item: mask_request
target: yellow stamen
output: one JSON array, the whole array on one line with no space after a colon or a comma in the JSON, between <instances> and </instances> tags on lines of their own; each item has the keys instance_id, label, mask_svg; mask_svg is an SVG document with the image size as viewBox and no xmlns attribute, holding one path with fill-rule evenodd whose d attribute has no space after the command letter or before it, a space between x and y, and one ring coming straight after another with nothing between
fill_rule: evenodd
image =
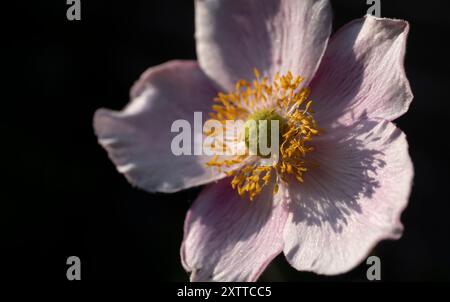
<instances>
[{"instance_id":1,"label":"yellow stamen","mask_svg":"<svg viewBox=\"0 0 450 302\"><path fill-rule=\"evenodd\" d=\"M313 117L312 102L309 98L310 90L301 86L303 78L299 76L294 76L290 71L285 75L279 75L277 72L270 83L267 77L261 78L260 71L254 69L255 79L251 84L245 80L236 81L235 90L227 94L219 93L215 99L216 103L212 108L211 118L217 120L225 126L227 120L238 120L247 121L256 116L269 116L266 112L275 112L277 117L281 117L283 122L283 129L280 136L279 157L273 165L261 165L261 158L257 159L247 153L243 155L236 155L222 159L217 154L206 165L220 170L224 169L227 176L234 176L231 182L232 187L237 190L240 197L247 195L251 201L262 192L263 188L272 184L273 188L273 194L277 193L279 189L278 181L288 182L293 180L303 183L305 174L309 168L318 165L308 160L308 154L314 150L311 141L322 132ZM228 141L217 138L220 143L216 145L229 149L230 142L245 141L245 134ZM204 134L215 136L210 132Z\"/></svg>"}]
</instances>

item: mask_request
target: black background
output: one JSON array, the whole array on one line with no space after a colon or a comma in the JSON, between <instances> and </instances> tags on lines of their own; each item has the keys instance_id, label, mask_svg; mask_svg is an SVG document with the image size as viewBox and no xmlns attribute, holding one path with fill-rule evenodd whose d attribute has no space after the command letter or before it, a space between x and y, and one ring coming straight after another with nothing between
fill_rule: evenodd
<instances>
[{"instance_id":1,"label":"black background","mask_svg":"<svg viewBox=\"0 0 450 302\"><path fill-rule=\"evenodd\" d=\"M18 1L1 4L1 107L1 174L4 178L0 192L0 217L2 240L1 276L21 280L37 275L40 279L65 280L67 256L75 255L82 259L82 279L140 279L186 281L189 277L182 268L179 255L184 215L201 188L194 189L174 194L150 194L132 188L115 169L102 148L98 146L92 128L92 115L98 107L120 109L127 103L129 88L145 69L172 59L195 59L194 24L194 7L192 1L82 1L82 20L69 22L66 18L66 1L47 0L43 1ZM444 1L406 1L383 0L381 16L408 20L411 25L407 51L406 68L415 97L409 112L396 122L407 135L415 170L414 186L409 206L401 217L406 229L401 240L381 242L373 252L382 259L382 280L450 280L449 132L449 48L447 44L449 29ZM294 271L280 255L260 278L265 281L340 280L366 280L366 267L364 263L344 276L326 277ZM365 0L331 1L334 9L334 30L365 13L368 7Z\"/></svg>"}]
</instances>

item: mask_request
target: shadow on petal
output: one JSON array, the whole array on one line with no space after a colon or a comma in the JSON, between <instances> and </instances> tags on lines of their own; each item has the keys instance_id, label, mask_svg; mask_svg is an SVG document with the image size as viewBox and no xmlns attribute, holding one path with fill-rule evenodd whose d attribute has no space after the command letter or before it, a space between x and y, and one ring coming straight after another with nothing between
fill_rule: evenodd
<instances>
[{"instance_id":1,"label":"shadow on petal","mask_svg":"<svg viewBox=\"0 0 450 302\"><path fill-rule=\"evenodd\" d=\"M340 126L332 130L332 133L326 134L315 143L314 160L320 166L311 168L305 175L305 180L303 184L295 184L288 189L292 202L289 207L293 214L293 222L297 224L306 222L308 226L321 226L327 223L335 233L340 233L353 217L353 213L362 213L361 200L370 200L380 185L380 179L382 170L386 165L383 151L373 147L381 144L388 144L401 134L400 130L394 132L387 138L381 136L384 122L365 120L353 126Z\"/></svg>"}]
</instances>

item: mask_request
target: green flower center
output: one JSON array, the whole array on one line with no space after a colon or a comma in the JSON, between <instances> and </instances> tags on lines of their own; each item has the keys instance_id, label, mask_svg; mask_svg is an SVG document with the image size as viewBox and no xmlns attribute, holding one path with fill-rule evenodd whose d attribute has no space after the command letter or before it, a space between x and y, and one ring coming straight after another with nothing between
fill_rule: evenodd
<instances>
[{"instance_id":1,"label":"green flower center","mask_svg":"<svg viewBox=\"0 0 450 302\"><path fill-rule=\"evenodd\" d=\"M262 155L260 143L260 135L266 138L266 148L272 148L272 141L271 137L272 129L272 121L278 121L278 125L279 129L278 133L279 143L280 145L282 138L282 136L287 128L287 121L276 112L272 110L263 109L254 113L249 116L247 121L244 126L245 128L245 144L248 149L252 148L251 143L256 142L257 151L253 153L256 153L259 157L267 158L271 156L271 154L266 155Z\"/></svg>"}]
</instances>

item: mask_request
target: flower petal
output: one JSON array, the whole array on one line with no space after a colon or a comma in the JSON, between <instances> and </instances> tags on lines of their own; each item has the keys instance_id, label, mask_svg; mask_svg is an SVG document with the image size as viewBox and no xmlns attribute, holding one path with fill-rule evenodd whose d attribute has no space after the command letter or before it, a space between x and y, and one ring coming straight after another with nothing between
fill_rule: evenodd
<instances>
[{"instance_id":1,"label":"flower petal","mask_svg":"<svg viewBox=\"0 0 450 302\"><path fill-rule=\"evenodd\" d=\"M282 0L196 0L196 33L197 53L200 66L222 89L228 91L234 88L234 83L240 79L253 80L253 69L257 67L264 75L273 76L277 71L283 74L290 70L297 75L305 77L308 83L316 71L326 46L331 31L332 19L331 7L328 0L304 0L300 1Z\"/></svg>"},{"instance_id":2,"label":"flower petal","mask_svg":"<svg viewBox=\"0 0 450 302\"><path fill-rule=\"evenodd\" d=\"M192 272L191 281L255 281L274 257L278 255L283 249L282 234L287 215L282 198L284 190L280 188L279 192L274 198L270 190L263 192L251 202L242 198L231 188L230 179L228 178L206 188L201 194L188 212L185 222L184 238L181 250L181 254L183 265L187 271Z\"/></svg>"},{"instance_id":3,"label":"flower petal","mask_svg":"<svg viewBox=\"0 0 450 302\"><path fill-rule=\"evenodd\" d=\"M401 213L407 204L412 184L413 168L408 152L407 142L404 134L389 121L364 120L352 131L344 127L316 144L316 159L321 166L306 173L304 183L291 186L288 191L291 199L290 214L284 232L285 247L284 252L288 260L296 269L316 272L322 274L337 274L346 272L360 263L381 239L396 239L400 237L403 229L400 219Z\"/></svg>"},{"instance_id":4,"label":"flower petal","mask_svg":"<svg viewBox=\"0 0 450 302\"><path fill-rule=\"evenodd\" d=\"M203 112L208 112L216 92L207 78L194 61L172 61L150 69L144 73L131 90L131 101L125 109L119 112L105 109L100 109L95 113L94 126L99 142L107 151L119 172L123 173L132 184L151 192L172 192L210 182L224 176L220 174L213 174L210 168L204 166L209 157L204 156L174 155L171 149L171 143L176 134L171 132L171 125L175 120L182 119L189 121L193 126L194 111ZM201 141L192 139L197 146ZM201 129L193 135L201 135Z\"/></svg>"},{"instance_id":5,"label":"flower petal","mask_svg":"<svg viewBox=\"0 0 450 302\"><path fill-rule=\"evenodd\" d=\"M413 97L404 69L404 62L406 43L409 27L407 21L378 18L369 15L364 18L355 20L346 25L331 38L329 44L316 75L310 86L312 93L311 97L315 102L319 122L328 121L332 122L337 120L341 123L349 124L365 115L371 118L379 118L389 120L393 120L407 111Z\"/></svg>"}]
</instances>

